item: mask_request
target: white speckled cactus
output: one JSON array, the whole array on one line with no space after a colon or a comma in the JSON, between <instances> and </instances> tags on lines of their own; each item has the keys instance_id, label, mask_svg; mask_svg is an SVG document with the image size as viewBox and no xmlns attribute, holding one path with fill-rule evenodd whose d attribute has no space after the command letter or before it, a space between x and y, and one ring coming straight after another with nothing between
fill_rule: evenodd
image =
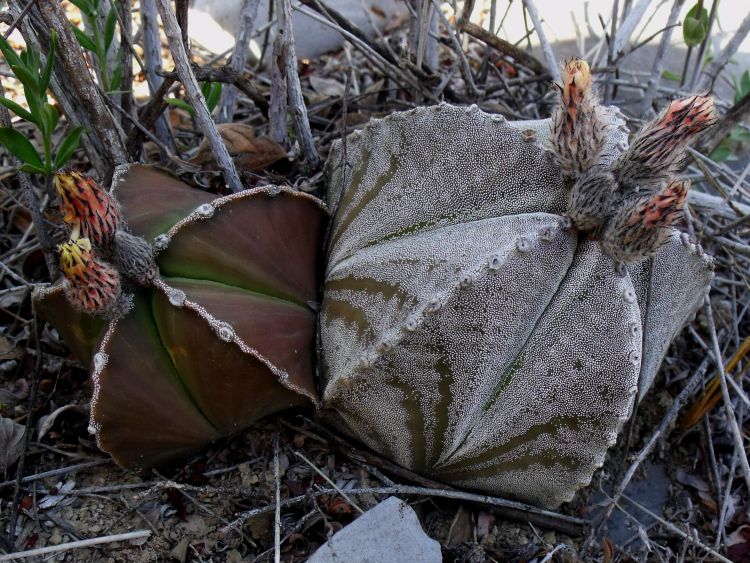
<instances>
[{"instance_id":1,"label":"white speckled cactus","mask_svg":"<svg viewBox=\"0 0 750 563\"><path fill-rule=\"evenodd\" d=\"M564 215L569 187L546 145L549 120L512 123L474 107L462 108L441 104L376 120L347 138L347 151L335 144L327 165L330 207L334 210L321 315L324 404L363 442L404 466L444 481L548 506L570 499L578 488L588 483L630 412L637 392L646 392L673 337L702 300L712 275L710 258L676 231L654 257L620 272L598 243L572 232ZM627 148L627 132L617 110L607 110L611 126L604 153L610 161Z\"/></svg>"}]
</instances>

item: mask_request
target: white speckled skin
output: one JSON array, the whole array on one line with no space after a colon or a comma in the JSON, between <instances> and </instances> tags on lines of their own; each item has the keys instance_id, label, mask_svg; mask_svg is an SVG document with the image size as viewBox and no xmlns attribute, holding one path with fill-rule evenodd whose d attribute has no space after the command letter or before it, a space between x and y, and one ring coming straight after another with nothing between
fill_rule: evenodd
<instances>
[{"instance_id":1,"label":"white speckled skin","mask_svg":"<svg viewBox=\"0 0 750 563\"><path fill-rule=\"evenodd\" d=\"M675 235L653 261L630 267L632 274L618 275L613 260L602 253L598 242L577 239L562 214L567 193L559 169L543 146L548 121L511 123L477 109L439 105L378 119L348 137L345 169L341 142L334 146L327 165L330 206L334 211L320 324L323 353L323 400L362 441L403 465L441 480L554 507L588 483L630 412L639 387L646 391L674 334L698 304L710 281L710 260ZM615 125L606 153L613 159L628 144L625 130L615 110L610 114Z\"/></svg>"}]
</instances>

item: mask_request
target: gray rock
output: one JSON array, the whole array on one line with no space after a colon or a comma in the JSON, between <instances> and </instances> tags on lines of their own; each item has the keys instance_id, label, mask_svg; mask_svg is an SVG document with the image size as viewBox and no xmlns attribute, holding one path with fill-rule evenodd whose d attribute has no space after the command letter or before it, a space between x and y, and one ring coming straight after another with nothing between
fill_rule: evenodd
<instances>
[{"instance_id":1,"label":"gray rock","mask_svg":"<svg viewBox=\"0 0 750 563\"><path fill-rule=\"evenodd\" d=\"M409 506L396 497L390 497L365 513L352 523L336 534L310 557L308 563L433 563L442 561L441 549L438 542L428 537L423 531L415 513Z\"/></svg>"},{"instance_id":2,"label":"gray rock","mask_svg":"<svg viewBox=\"0 0 750 563\"><path fill-rule=\"evenodd\" d=\"M231 47L240 22L243 0L229 0L218 2L211 0L195 0L191 10L189 31L192 40L196 41L209 50L218 53L222 52ZM326 4L343 15L361 31L371 37L375 36L374 26L382 29L390 19L406 12L405 4L396 0L366 0L362 2L347 0L329 0ZM343 36L328 26L320 23L298 11L294 11L293 18L296 52L299 59L314 58L328 51L339 49L344 41ZM260 0L254 28L261 29L268 21L268 0ZM260 51L259 44L263 42L262 37L252 39L250 47L253 56L257 57ZM226 33L226 38L221 38L222 30Z\"/></svg>"}]
</instances>

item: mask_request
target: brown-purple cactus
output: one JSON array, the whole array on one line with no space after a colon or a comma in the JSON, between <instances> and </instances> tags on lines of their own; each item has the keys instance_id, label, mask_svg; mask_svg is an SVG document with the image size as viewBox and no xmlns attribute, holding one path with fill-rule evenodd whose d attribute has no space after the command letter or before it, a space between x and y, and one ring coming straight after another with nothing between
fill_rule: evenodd
<instances>
[{"instance_id":1,"label":"brown-purple cactus","mask_svg":"<svg viewBox=\"0 0 750 563\"><path fill-rule=\"evenodd\" d=\"M324 206L312 196L284 187L267 186L220 198L193 188L148 167L134 165L118 172L110 198L123 213L117 232L96 249L121 273L123 295L107 320L92 318L81 311L103 312L68 302L62 284L37 292L34 305L60 332L80 359L90 364L94 389L90 425L100 447L122 465L133 468L145 468L179 459L212 441L239 430L263 416L294 405L314 404L318 401L312 375L317 289L316 275L319 249L326 213ZM74 249L91 250L91 245L78 239L63 246L63 259L85 274L77 264ZM86 192L81 198L87 203L91 196ZM69 220L75 231L75 216Z\"/></svg>"}]
</instances>

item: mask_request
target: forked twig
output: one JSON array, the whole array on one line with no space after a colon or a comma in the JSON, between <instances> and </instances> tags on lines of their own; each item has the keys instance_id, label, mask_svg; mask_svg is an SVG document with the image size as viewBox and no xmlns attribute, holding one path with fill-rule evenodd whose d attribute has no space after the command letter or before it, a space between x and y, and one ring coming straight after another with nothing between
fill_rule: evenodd
<instances>
[{"instance_id":1,"label":"forked twig","mask_svg":"<svg viewBox=\"0 0 750 563\"><path fill-rule=\"evenodd\" d=\"M184 45L182 31L179 25L174 11L169 0L157 0L157 4L166 36L168 41L177 72L183 85L188 100L195 111L196 121L217 161L217 165L223 176L230 191L235 192L241 191L243 187L233 161L217 130L216 125L210 115L203 95L190 65L189 57Z\"/></svg>"}]
</instances>

